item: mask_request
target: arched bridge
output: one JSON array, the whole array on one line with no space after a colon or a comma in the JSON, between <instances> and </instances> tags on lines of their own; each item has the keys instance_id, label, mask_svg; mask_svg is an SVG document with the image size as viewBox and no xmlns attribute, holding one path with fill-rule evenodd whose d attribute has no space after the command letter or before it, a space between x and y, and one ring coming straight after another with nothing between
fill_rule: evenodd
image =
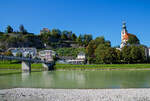
<instances>
[{"instance_id":1,"label":"arched bridge","mask_svg":"<svg viewBox=\"0 0 150 101\"><path fill-rule=\"evenodd\" d=\"M23 57L10 56L0 55L0 60L17 60L22 61L22 71L27 71L31 72L31 63L42 63L43 66L45 70L52 70L54 63L53 61L46 61L35 59Z\"/></svg>"}]
</instances>

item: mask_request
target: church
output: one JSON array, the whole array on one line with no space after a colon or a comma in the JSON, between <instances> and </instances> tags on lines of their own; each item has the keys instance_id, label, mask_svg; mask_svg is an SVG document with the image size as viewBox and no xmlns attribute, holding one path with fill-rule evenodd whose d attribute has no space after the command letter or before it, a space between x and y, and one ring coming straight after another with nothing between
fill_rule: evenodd
<instances>
[{"instance_id":1,"label":"church","mask_svg":"<svg viewBox=\"0 0 150 101\"><path fill-rule=\"evenodd\" d=\"M137 39L136 35L128 33L126 26L126 24L127 23L123 22L121 34L121 43L120 48L115 48L121 51L122 48L126 45L130 45L128 42L130 36L136 37ZM150 48L149 48L146 46L144 46L145 50L145 55L148 60L148 57L150 57ZM137 44L135 45L140 45L138 44Z\"/></svg>"},{"instance_id":2,"label":"church","mask_svg":"<svg viewBox=\"0 0 150 101\"><path fill-rule=\"evenodd\" d=\"M129 37L132 36L137 37L135 35L128 33L126 26L126 23L124 21L123 24L121 34L121 43L120 48L122 48L126 45L128 45L127 40L128 42Z\"/></svg>"}]
</instances>

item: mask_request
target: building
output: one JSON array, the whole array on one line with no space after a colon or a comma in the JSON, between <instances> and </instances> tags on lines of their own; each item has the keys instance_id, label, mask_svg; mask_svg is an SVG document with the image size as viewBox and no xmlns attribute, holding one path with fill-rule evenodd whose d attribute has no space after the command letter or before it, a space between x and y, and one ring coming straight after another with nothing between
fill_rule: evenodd
<instances>
[{"instance_id":1,"label":"building","mask_svg":"<svg viewBox=\"0 0 150 101\"><path fill-rule=\"evenodd\" d=\"M86 56L84 52L80 52L77 56L77 59L84 59L82 60L86 59Z\"/></svg>"},{"instance_id":2,"label":"building","mask_svg":"<svg viewBox=\"0 0 150 101\"><path fill-rule=\"evenodd\" d=\"M67 63L72 64L85 64L86 62L86 56L84 52L80 52L77 56L77 58L75 59L70 59L66 60Z\"/></svg>"},{"instance_id":3,"label":"building","mask_svg":"<svg viewBox=\"0 0 150 101\"><path fill-rule=\"evenodd\" d=\"M6 51L11 51L13 55L13 56L17 56L18 53L21 53L23 57L27 57L29 55L33 58L35 58L37 54L37 49L35 48L10 48Z\"/></svg>"},{"instance_id":4,"label":"building","mask_svg":"<svg viewBox=\"0 0 150 101\"><path fill-rule=\"evenodd\" d=\"M40 51L38 55L38 56L41 60L52 61L53 61L53 58L56 54L56 52L52 50L42 50L44 51Z\"/></svg>"},{"instance_id":5,"label":"building","mask_svg":"<svg viewBox=\"0 0 150 101\"><path fill-rule=\"evenodd\" d=\"M126 26L126 23L124 21L123 24L121 34L121 43L120 48L122 48L126 45L128 45L127 42L130 36L132 36L137 37L135 35L128 33Z\"/></svg>"},{"instance_id":6,"label":"building","mask_svg":"<svg viewBox=\"0 0 150 101\"><path fill-rule=\"evenodd\" d=\"M128 33L126 26L126 24L124 21L123 24L121 34L121 43L120 48L116 48L116 49L121 51L122 48L126 45L131 45L127 43L128 40L130 36L136 37L136 35ZM146 46L144 46L146 59L149 59L150 55L150 48L149 48ZM133 45L139 46L139 44L135 44Z\"/></svg>"},{"instance_id":7,"label":"building","mask_svg":"<svg viewBox=\"0 0 150 101\"><path fill-rule=\"evenodd\" d=\"M51 31L47 28L42 28L44 29L40 30L40 34L49 32Z\"/></svg>"}]
</instances>

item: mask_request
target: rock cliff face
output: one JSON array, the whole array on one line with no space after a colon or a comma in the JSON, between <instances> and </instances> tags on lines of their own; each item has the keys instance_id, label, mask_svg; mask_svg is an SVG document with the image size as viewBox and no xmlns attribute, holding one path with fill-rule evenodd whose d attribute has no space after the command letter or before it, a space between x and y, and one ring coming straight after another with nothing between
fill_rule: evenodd
<instances>
[{"instance_id":1,"label":"rock cliff face","mask_svg":"<svg viewBox=\"0 0 150 101\"><path fill-rule=\"evenodd\" d=\"M6 34L0 34L0 49L7 49L13 47L33 47L39 49L46 48L50 49L48 48L56 48L71 47L76 48L80 46L75 42L73 41L68 41L59 39L55 40L56 39L51 39L51 38L45 42L45 41L43 42L41 38L41 36L32 34L25 34L25 35L17 33L10 33ZM46 44L44 43L50 43L48 44L44 45Z\"/></svg>"},{"instance_id":2,"label":"rock cliff face","mask_svg":"<svg viewBox=\"0 0 150 101\"><path fill-rule=\"evenodd\" d=\"M44 46L39 37L35 35L30 34L26 35L12 34L8 33L10 34L6 34L0 35L0 48L3 49L7 49L11 47L32 47L39 48L43 48Z\"/></svg>"}]
</instances>

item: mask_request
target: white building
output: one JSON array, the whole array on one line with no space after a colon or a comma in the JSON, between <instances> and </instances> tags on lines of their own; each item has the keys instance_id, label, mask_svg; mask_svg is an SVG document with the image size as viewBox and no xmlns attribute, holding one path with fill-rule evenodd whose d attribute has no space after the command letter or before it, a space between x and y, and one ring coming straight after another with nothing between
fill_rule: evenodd
<instances>
[{"instance_id":1,"label":"white building","mask_svg":"<svg viewBox=\"0 0 150 101\"><path fill-rule=\"evenodd\" d=\"M53 61L53 56L57 55L56 54L56 52L52 50L44 50L39 52L39 57L41 60L52 61Z\"/></svg>"},{"instance_id":2,"label":"white building","mask_svg":"<svg viewBox=\"0 0 150 101\"><path fill-rule=\"evenodd\" d=\"M148 55L150 58L150 46L148 49Z\"/></svg>"},{"instance_id":3,"label":"white building","mask_svg":"<svg viewBox=\"0 0 150 101\"><path fill-rule=\"evenodd\" d=\"M77 56L77 59L86 59L85 53L84 52L80 52Z\"/></svg>"},{"instance_id":4,"label":"white building","mask_svg":"<svg viewBox=\"0 0 150 101\"><path fill-rule=\"evenodd\" d=\"M25 56L29 55L33 58L35 58L37 54L37 49L35 48L10 48L6 51L11 51L13 55L14 56L15 56L19 53L21 53L23 57L27 57Z\"/></svg>"},{"instance_id":5,"label":"white building","mask_svg":"<svg viewBox=\"0 0 150 101\"><path fill-rule=\"evenodd\" d=\"M70 59L66 60L67 63L74 64L84 64L86 61L86 56L84 52L80 52L77 56L77 58L75 59Z\"/></svg>"}]
</instances>

